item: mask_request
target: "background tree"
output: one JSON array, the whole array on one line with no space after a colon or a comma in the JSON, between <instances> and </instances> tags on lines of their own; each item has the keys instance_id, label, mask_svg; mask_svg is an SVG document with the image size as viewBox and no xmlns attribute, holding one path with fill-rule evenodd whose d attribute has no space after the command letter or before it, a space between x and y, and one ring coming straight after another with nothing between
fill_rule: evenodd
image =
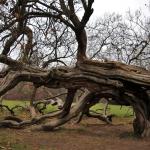
<instances>
[{"instance_id":1,"label":"background tree","mask_svg":"<svg viewBox=\"0 0 150 150\"><path fill-rule=\"evenodd\" d=\"M90 24L88 28L89 34L89 54L92 59L113 60L119 61L124 63L129 64L140 66L144 68L149 68L149 61L150 53L149 48L150 50L149 43L149 23L146 18L145 20L143 17L140 11L136 11L134 16L129 11L127 14L126 18L120 15L113 14L109 15L109 14L105 15L104 17L99 19L91 25Z\"/></svg>"}]
</instances>

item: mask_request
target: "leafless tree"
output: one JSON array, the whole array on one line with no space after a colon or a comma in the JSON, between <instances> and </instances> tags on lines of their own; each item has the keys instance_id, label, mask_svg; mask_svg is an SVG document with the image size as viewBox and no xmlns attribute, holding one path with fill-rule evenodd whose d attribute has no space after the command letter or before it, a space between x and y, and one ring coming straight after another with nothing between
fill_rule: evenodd
<instances>
[{"instance_id":1,"label":"leafless tree","mask_svg":"<svg viewBox=\"0 0 150 150\"><path fill-rule=\"evenodd\" d=\"M103 62L91 60L87 56L87 34L85 28L93 12L92 5L95 0L54 0L7 0L1 3L1 25L0 29L1 43L1 49L0 62L4 64L8 65L7 69L1 72L0 76L2 79L0 89L0 95L2 95L17 85L21 81L33 83L37 87L44 86L50 88L66 88L68 91L63 109L58 112L37 117L31 120L18 122L16 121L5 120L0 122L0 126L20 128L41 122L47 118L56 116L51 122L42 126L42 129L47 130L51 130L67 122L71 119L75 117L91 103L103 97L114 99L117 103L127 105L132 105L136 115L133 125L134 127L134 133L141 136L150 136L150 97L149 93L150 87L150 72L147 70L136 66L124 64L125 63L111 61ZM47 52L48 56L43 62L49 62L56 57L58 53L64 54L64 50L71 54L76 54L75 57L76 61L75 66L60 66L44 68L40 65L35 65L29 61L31 61L30 56L33 53L35 46L39 55L44 56ZM64 40L67 37L66 30L70 32L75 37L76 44L71 47L68 42L69 48L66 49L66 47L62 48L65 41L61 41L60 46L60 50L55 49L55 43L52 47L53 36L57 29L55 29L51 23L51 21L60 25L56 27L64 27ZM75 106L70 108L77 90L85 87L86 91L81 97ZM38 42L36 37L36 25L41 24L38 28L44 26L48 22L46 29L40 32L39 38ZM37 47L36 43L41 42L50 42L52 49L44 45L44 49L42 46ZM50 39L45 36L47 30L52 30L49 35ZM20 46L23 42L23 48ZM60 38L60 31L58 36ZM45 40L40 39L44 37ZM36 22L40 19L38 23Z\"/></svg>"},{"instance_id":2,"label":"leafless tree","mask_svg":"<svg viewBox=\"0 0 150 150\"><path fill-rule=\"evenodd\" d=\"M123 16L114 14L108 14L103 17L104 18L99 18L96 22L90 25L89 25L88 29L89 33L89 54L91 58L95 59L110 60L114 60L129 64L140 66L144 68L149 68L150 53L149 48L150 50L149 27L149 23L142 15L140 11L136 11L134 16L129 12L127 13L126 20Z\"/></svg>"}]
</instances>

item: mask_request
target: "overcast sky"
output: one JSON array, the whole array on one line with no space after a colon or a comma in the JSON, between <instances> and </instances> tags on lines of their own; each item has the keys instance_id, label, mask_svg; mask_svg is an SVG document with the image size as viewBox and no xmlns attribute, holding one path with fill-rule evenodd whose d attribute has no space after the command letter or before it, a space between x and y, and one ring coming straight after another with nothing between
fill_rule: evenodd
<instances>
[{"instance_id":1,"label":"overcast sky","mask_svg":"<svg viewBox=\"0 0 150 150\"><path fill-rule=\"evenodd\" d=\"M130 9L132 10L130 11L134 11L140 8L141 9L145 12L145 14L149 15L150 11L148 13L148 10L146 6L145 5L146 3L147 5L149 0L95 0L94 2L93 9L94 7L94 12L93 16L96 17L94 16L98 17L96 16L102 16L106 13L110 13L114 12L118 13L123 14Z\"/></svg>"}]
</instances>

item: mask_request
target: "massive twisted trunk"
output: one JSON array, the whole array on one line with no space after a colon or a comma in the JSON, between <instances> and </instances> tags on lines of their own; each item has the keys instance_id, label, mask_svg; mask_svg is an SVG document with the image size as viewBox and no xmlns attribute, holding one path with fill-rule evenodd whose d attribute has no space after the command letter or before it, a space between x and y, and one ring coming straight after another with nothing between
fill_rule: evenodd
<instances>
[{"instance_id":1,"label":"massive twisted trunk","mask_svg":"<svg viewBox=\"0 0 150 150\"><path fill-rule=\"evenodd\" d=\"M129 105L133 106L136 114L136 118L133 123L135 135L146 136L150 136L150 98L149 94L150 86L150 72L144 69L139 67L126 65L122 63L118 62L101 62L86 60L77 65L75 68L64 67L60 67L56 69L52 69L48 71L44 70L45 69L37 70L35 68L28 66L28 67L24 64L20 62L15 63L15 68L13 68L14 60L8 59L7 63L11 64L11 60L13 62L9 72L5 77L5 82L1 82L0 92L0 96L15 86L21 81L25 81L32 82L39 87L43 85L50 88L58 88L65 87L68 91L68 95L65 102L63 111L62 112L60 120L53 122L48 128L47 124L43 129L47 129L53 128L65 123L66 122L77 115L78 113L82 111L83 106L79 103L73 112L69 112L74 95L77 89L79 89L83 87L87 89L92 95L96 95L98 98L103 97L107 98L111 98L117 102L118 104ZM4 56L1 56L2 60ZM82 101L84 102L85 97ZM93 100L95 99L93 96ZM88 103L90 102L88 99Z\"/></svg>"},{"instance_id":2,"label":"massive twisted trunk","mask_svg":"<svg viewBox=\"0 0 150 150\"><path fill-rule=\"evenodd\" d=\"M147 95L147 91L146 94L144 89L144 91L142 90L138 90L136 94L132 95L134 94L125 93L125 96L126 98L133 107L135 114L135 118L133 122L133 126L135 135L139 136L146 137L150 136L150 108L149 110L150 106L150 98L148 94Z\"/></svg>"}]
</instances>

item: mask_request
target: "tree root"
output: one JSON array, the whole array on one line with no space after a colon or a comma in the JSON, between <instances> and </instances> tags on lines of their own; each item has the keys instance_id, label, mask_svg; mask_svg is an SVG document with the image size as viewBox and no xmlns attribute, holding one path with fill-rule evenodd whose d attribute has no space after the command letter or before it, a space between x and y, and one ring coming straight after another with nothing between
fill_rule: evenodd
<instances>
[{"instance_id":1,"label":"tree root","mask_svg":"<svg viewBox=\"0 0 150 150\"><path fill-rule=\"evenodd\" d=\"M93 93L85 92L81 97L80 99L75 106L71 109L70 113L66 115L62 118L56 119L53 121L49 123L44 125L40 128L43 128L41 129L47 131L51 131L57 127L64 124L74 118L78 116L78 115L85 107L88 101L90 101L90 100L95 98L95 93Z\"/></svg>"},{"instance_id":2,"label":"tree root","mask_svg":"<svg viewBox=\"0 0 150 150\"><path fill-rule=\"evenodd\" d=\"M55 117L56 117L63 111L59 111L52 113L48 114L33 118L34 119L22 121L20 118L15 117L11 116L10 118L10 116L6 117L5 118L4 120L0 121L0 128L10 128L21 129L26 127L29 126L36 124L40 124L41 123L47 119Z\"/></svg>"},{"instance_id":3,"label":"tree root","mask_svg":"<svg viewBox=\"0 0 150 150\"><path fill-rule=\"evenodd\" d=\"M82 112L80 113L76 122L77 124L80 123L84 115L88 116L86 117L96 118L108 124L112 124L112 117L115 116L111 114L109 115L105 115L98 113L97 113L93 111L92 110L92 114L91 112L85 113Z\"/></svg>"},{"instance_id":4,"label":"tree root","mask_svg":"<svg viewBox=\"0 0 150 150\"><path fill-rule=\"evenodd\" d=\"M100 114L95 114L87 113L89 114L85 114L89 117L96 118L108 124L112 124L112 119L113 115L109 115L107 116Z\"/></svg>"},{"instance_id":5,"label":"tree root","mask_svg":"<svg viewBox=\"0 0 150 150\"><path fill-rule=\"evenodd\" d=\"M5 120L9 121L7 120L16 121L17 123L21 123L23 120L17 117L13 116L7 116L3 119Z\"/></svg>"},{"instance_id":6,"label":"tree root","mask_svg":"<svg viewBox=\"0 0 150 150\"><path fill-rule=\"evenodd\" d=\"M10 113L10 114L14 116L15 114L12 108L10 108L6 105L4 105L0 104L0 108L6 108Z\"/></svg>"}]
</instances>

